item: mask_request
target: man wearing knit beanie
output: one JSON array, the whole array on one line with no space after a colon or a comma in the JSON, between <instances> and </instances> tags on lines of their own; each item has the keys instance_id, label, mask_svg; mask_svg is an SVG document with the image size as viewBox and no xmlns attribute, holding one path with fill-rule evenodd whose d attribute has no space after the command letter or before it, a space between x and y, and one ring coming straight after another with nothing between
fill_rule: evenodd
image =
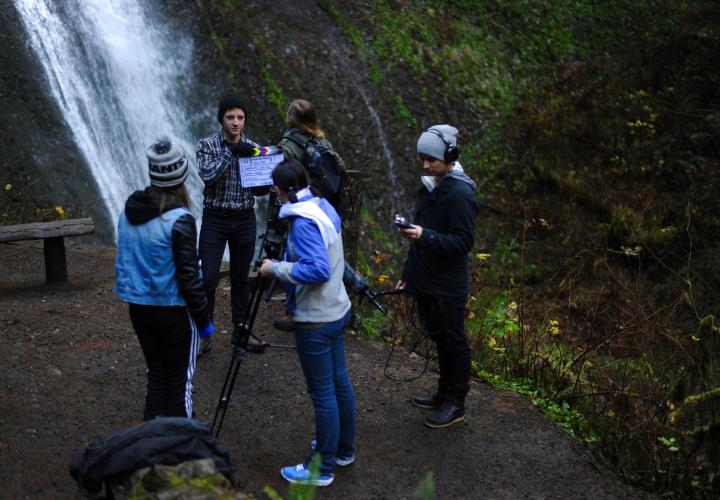
<instances>
[{"instance_id":1,"label":"man wearing knit beanie","mask_svg":"<svg viewBox=\"0 0 720 500\"><path fill-rule=\"evenodd\" d=\"M433 179L429 187L426 182L419 190L419 199L413 223L408 227L398 227L400 235L411 242L401 279L395 287L404 291L415 300L424 334L436 343L440 373L437 389L430 394L414 396L411 401L417 407L435 410L425 421L425 425L432 428L445 428L465 418L465 399L469 389L471 359L468 339L464 326L465 307L469 290L469 276L468 255L474 244L475 221L478 211L478 203L474 193L476 185L456 164L459 158L458 129L449 125L435 125L424 131L417 141L417 152L425 176Z\"/></svg>"},{"instance_id":2,"label":"man wearing knit beanie","mask_svg":"<svg viewBox=\"0 0 720 500\"><path fill-rule=\"evenodd\" d=\"M454 126L446 125L436 125L431 127L422 133L418 140L417 147L417 153L427 155L427 156L445 161L446 152L450 147L451 158L447 159L446 163L452 163L458 159L457 154L452 158L452 150L458 151L457 144L458 131Z\"/></svg>"},{"instance_id":3,"label":"man wearing knit beanie","mask_svg":"<svg viewBox=\"0 0 720 500\"><path fill-rule=\"evenodd\" d=\"M230 255L231 309L234 339L240 334L249 306L249 292L248 275L256 241L256 222L254 210L254 195L267 194L241 185L239 157L249 156L257 144L245 136L245 127L248 114L248 106L240 96L229 94L221 98L218 105L217 118L221 128L218 132L206 138L199 140L196 152L198 172L204 184L203 218L199 241L199 254L202 264L203 279L207 295L211 320L213 315L220 268L226 245ZM259 350L259 342L249 342L248 350ZM209 350L209 343L201 345L201 354Z\"/></svg>"}]
</instances>

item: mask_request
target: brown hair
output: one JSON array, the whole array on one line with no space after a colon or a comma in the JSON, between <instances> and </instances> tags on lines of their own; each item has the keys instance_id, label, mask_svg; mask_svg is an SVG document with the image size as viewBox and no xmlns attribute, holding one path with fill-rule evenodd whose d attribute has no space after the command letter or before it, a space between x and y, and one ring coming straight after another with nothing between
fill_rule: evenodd
<instances>
[{"instance_id":1,"label":"brown hair","mask_svg":"<svg viewBox=\"0 0 720 500\"><path fill-rule=\"evenodd\" d=\"M302 99L296 99L289 104L286 112L289 125L297 128L314 138L324 138L324 133L320 127L317 118L314 106L309 101Z\"/></svg>"},{"instance_id":2,"label":"brown hair","mask_svg":"<svg viewBox=\"0 0 720 500\"><path fill-rule=\"evenodd\" d=\"M159 199L159 213L162 214L165 206L172 203L178 203L186 208L190 208L191 204L190 197L184 183L178 186L170 188L160 188L153 185L146 187L145 192Z\"/></svg>"}]
</instances>

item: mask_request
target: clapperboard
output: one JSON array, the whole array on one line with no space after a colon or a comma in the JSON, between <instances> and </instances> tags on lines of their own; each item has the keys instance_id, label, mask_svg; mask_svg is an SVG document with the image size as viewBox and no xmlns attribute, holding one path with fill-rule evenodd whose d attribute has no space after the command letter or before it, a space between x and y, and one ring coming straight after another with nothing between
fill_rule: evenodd
<instances>
[{"instance_id":1,"label":"clapperboard","mask_svg":"<svg viewBox=\"0 0 720 500\"><path fill-rule=\"evenodd\" d=\"M273 185L272 174L274 169L284 158L282 148L275 146L267 146L254 148L254 155L246 157L239 158L239 166L242 186L246 188Z\"/></svg>"}]
</instances>

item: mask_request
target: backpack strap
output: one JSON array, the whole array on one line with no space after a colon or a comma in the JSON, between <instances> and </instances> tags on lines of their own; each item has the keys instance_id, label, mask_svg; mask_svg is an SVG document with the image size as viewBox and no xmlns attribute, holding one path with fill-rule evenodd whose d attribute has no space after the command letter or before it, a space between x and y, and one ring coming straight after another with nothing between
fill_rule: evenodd
<instances>
[{"instance_id":1,"label":"backpack strap","mask_svg":"<svg viewBox=\"0 0 720 500\"><path fill-rule=\"evenodd\" d=\"M305 140L300 137L301 133L300 129L294 127L289 129L284 133L282 138L290 140L304 149L307 149L309 142Z\"/></svg>"}]
</instances>

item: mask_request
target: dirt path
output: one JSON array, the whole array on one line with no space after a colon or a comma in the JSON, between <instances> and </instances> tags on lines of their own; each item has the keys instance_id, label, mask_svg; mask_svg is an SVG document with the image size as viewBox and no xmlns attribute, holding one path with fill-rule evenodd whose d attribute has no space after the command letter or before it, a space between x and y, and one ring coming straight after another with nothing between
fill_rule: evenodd
<instances>
[{"instance_id":1,"label":"dirt path","mask_svg":"<svg viewBox=\"0 0 720 500\"><path fill-rule=\"evenodd\" d=\"M79 498L77 487L68 472L69 461L94 436L140 422L144 392L144 362L124 306L112 291L114 249L68 243L69 286L45 287L42 245L38 242L0 246L0 485L0 498ZM430 372L412 383L394 382L382 375L388 346L356 339L348 334L348 364L357 396L357 463L338 471L334 485L322 491L319 498L409 498L429 470L434 474L437 498L637 498L643 494L621 483L614 474L597 464L586 446L564 434L520 396L478 383L471 385L466 422L441 431L423 427L423 412L408 403L411 394L432 388L436 374ZM281 466L297 463L305 456L313 432L312 409L294 350L271 348L262 355L250 354L242 365L221 438L237 467L237 486L262 498L262 488L268 484L283 494L287 487L278 472ZM212 419L230 354L228 334L216 335L213 350L199 361L194 402L199 419ZM269 319L280 312L278 302L261 307L254 331L271 342L292 342L289 337L268 327ZM219 298L218 329L227 328L228 298ZM410 368L422 362L405 357L397 361Z\"/></svg>"}]
</instances>

